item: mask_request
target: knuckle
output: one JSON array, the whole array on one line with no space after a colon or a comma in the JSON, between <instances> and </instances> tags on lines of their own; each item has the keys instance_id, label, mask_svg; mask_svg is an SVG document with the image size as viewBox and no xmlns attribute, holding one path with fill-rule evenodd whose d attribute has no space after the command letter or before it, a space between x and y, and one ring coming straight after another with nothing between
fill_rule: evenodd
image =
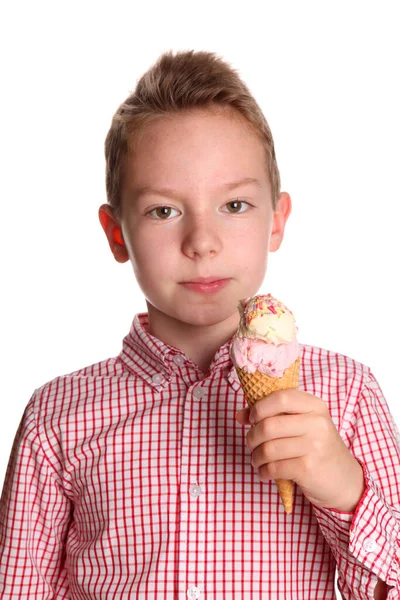
<instances>
[{"instance_id":1,"label":"knuckle","mask_svg":"<svg viewBox=\"0 0 400 600\"><path fill-rule=\"evenodd\" d=\"M269 419L264 419L262 422L262 429L263 435L266 439L270 438L273 432L272 433L271 420Z\"/></svg>"},{"instance_id":2,"label":"knuckle","mask_svg":"<svg viewBox=\"0 0 400 600\"><path fill-rule=\"evenodd\" d=\"M259 414L257 406L257 402L251 409L250 413L251 417L251 421L256 424L259 420Z\"/></svg>"},{"instance_id":3,"label":"knuckle","mask_svg":"<svg viewBox=\"0 0 400 600\"><path fill-rule=\"evenodd\" d=\"M275 443L274 442L270 442L267 444L265 444L265 451L266 458L269 458L269 460L275 460L277 456L277 448Z\"/></svg>"},{"instance_id":4,"label":"knuckle","mask_svg":"<svg viewBox=\"0 0 400 600\"><path fill-rule=\"evenodd\" d=\"M287 412L284 410L288 407L289 401L288 395L286 391L281 391L279 397L279 404L282 410L282 414L283 413Z\"/></svg>"},{"instance_id":5,"label":"knuckle","mask_svg":"<svg viewBox=\"0 0 400 600\"><path fill-rule=\"evenodd\" d=\"M323 441L321 438L317 437L318 438L313 438L311 441L310 448L312 452L318 455L322 454L323 448Z\"/></svg>"},{"instance_id":6,"label":"knuckle","mask_svg":"<svg viewBox=\"0 0 400 600\"><path fill-rule=\"evenodd\" d=\"M300 463L303 473L312 472L313 470L313 464L312 457L309 455L305 455L301 457Z\"/></svg>"},{"instance_id":7,"label":"knuckle","mask_svg":"<svg viewBox=\"0 0 400 600\"><path fill-rule=\"evenodd\" d=\"M261 447L258 449L259 451L257 455L258 461L260 465L263 465L268 463L269 456L263 444L263 447Z\"/></svg>"},{"instance_id":8,"label":"knuckle","mask_svg":"<svg viewBox=\"0 0 400 600\"><path fill-rule=\"evenodd\" d=\"M266 465L260 465L258 469L258 475L261 480L262 480L268 476L268 474L267 470Z\"/></svg>"},{"instance_id":9,"label":"knuckle","mask_svg":"<svg viewBox=\"0 0 400 600\"><path fill-rule=\"evenodd\" d=\"M247 446L251 451L253 448L253 441L252 430L251 430L247 433L246 438L246 442Z\"/></svg>"},{"instance_id":10,"label":"knuckle","mask_svg":"<svg viewBox=\"0 0 400 600\"><path fill-rule=\"evenodd\" d=\"M326 415L319 415L318 420L318 422L319 430L324 433L328 433L330 424L327 418L326 419Z\"/></svg>"},{"instance_id":11,"label":"knuckle","mask_svg":"<svg viewBox=\"0 0 400 600\"><path fill-rule=\"evenodd\" d=\"M272 462L267 465L268 476L274 479L278 477L278 467L277 463L273 462Z\"/></svg>"},{"instance_id":12,"label":"knuckle","mask_svg":"<svg viewBox=\"0 0 400 600\"><path fill-rule=\"evenodd\" d=\"M253 462L261 466L267 467L271 459L274 458L273 452L273 448L270 444L264 443L258 447L254 450L253 455Z\"/></svg>"}]
</instances>

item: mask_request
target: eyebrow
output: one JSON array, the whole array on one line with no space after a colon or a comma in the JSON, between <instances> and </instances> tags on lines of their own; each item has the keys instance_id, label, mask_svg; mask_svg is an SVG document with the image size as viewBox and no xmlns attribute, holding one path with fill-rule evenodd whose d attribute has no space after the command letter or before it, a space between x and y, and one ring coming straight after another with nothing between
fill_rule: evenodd
<instances>
[{"instance_id":1,"label":"eyebrow","mask_svg":"<svg viewBox=\"0 0 400 600\"><path fill-rule=\"evenodd\" d=\"M179 191L168 188L157 189L147 186L134 189L134 196L138 198L145 195L159 195L161 196L179 199L182 195ZM221 191L231 191L237 188L241 187L245 185L254 185L259 188L263 187L262 186L261 182L255 178L247 177L240 180L233 182L226 183L221 186Z\"/></svg>"}]
</instances>

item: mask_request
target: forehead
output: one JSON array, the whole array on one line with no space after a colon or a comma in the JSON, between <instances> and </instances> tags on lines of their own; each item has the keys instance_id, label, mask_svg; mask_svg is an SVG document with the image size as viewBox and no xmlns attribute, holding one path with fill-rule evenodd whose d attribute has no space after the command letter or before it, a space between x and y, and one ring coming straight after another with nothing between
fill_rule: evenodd
<instances>
[{"instance_id":1,"label":"forehead","mask_svg":"<svg viewBox=\"0 0 400 600\"><path fill-rule=\"evenodd\" d=\"M194 108L186 110L180 110L175 113L170 113L163 115L155 115L138 127L129 137L129 148L133 152L145 143L151 141L165 142L167 138L172 141L173 136L177 136L181 133L193 135L199 135L217 127L219 131L224 130L226 137L241 131L242 136L246 136L260 142L261 137L245 117L230 106L216 106L208 108Z\"/></svg>"},{"instance_id":2,"label":"forehead","mask_svg":"<svg viewBox=\"0 0 400 600\"><path fill-rule=\"evenodd\" d=\"M235 111L203 111L198 110L159 118L145 125L136 137L124 162L124 190L132 193L136 190L148 187L168 187L182 190L182 194L192 190L211 191L219 189L228 183L246 179L256 179L263 185L268 185L265 150L259 137L244 118Z\"/></svg>"}]
</instances>

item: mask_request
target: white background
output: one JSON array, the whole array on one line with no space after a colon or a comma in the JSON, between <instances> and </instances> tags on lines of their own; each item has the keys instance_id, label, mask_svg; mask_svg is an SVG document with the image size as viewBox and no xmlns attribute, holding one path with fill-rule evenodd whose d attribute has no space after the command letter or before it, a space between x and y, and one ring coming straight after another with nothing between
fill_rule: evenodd
<instances>
[{"instance_id":1,"label":"white background","mask_svg":"<svg viewBox=\"0 0 400 600\"><path fill-rule=\"evenodd\" d=\"M396 2L231 2L86 2L3 2L0 38L2 59L0 127L1 175L1 327L0 480L2 484L15 432L33 390L55 377L117 354L135 313L146 309L129 264L120 265L113 260L96 212L105 199L103 143L114 112L139 79L165 49L214 50L238 69L263 109L274 135L283 188L292 195L293 209L281 249L271 256L263 290L283 300L296 313L300 341L338 351L370 366L382 388L396 422L400 423L400 407L396 372L399 356L399 183L400 95L398 87L400 47Z\"/></svg>"}]
</instances>

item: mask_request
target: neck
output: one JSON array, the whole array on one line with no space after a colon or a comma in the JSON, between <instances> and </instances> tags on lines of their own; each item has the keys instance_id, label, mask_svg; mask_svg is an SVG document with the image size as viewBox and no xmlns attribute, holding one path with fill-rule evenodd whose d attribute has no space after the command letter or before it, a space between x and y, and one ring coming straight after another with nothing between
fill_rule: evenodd
<instances>
[{"instance_id":1,"label":"neck","mask_svg":"<svg viewBox=\"0 0 400 600\"><path fill-rule=\"evenodd\" d=\"M147 303L149 319L149 333L167 344L179 349L187 355L191 360L195 364L205 373L209 370L210 365L216 353L223 344L233 335L237 328L239 320L239 314L235 313L225 320L216 324L208 325L193 325L189 323L185 323L158 311L155 307Z\"/></svg>"}]
</instances>

